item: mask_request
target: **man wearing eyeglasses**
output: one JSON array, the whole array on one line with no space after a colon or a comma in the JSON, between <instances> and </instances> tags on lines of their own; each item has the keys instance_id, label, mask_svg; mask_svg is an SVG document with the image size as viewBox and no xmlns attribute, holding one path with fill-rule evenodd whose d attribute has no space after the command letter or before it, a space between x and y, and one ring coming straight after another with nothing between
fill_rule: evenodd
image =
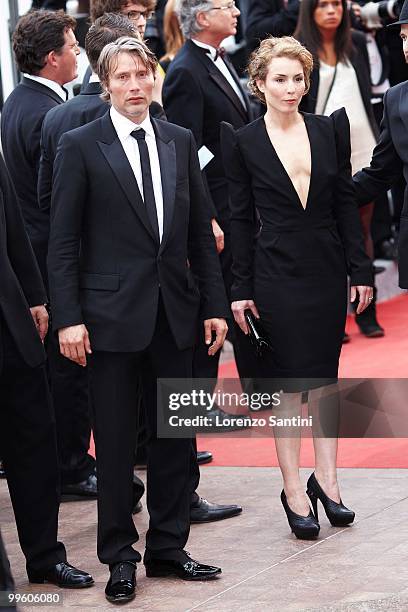
<instances>
[{"instance_id":1,"label":"man wearing eyeglasses","mask_svg":"<svg viewBox=\"0 0 408 612\"><path fill-rule=\"evenodd\" d=\"M154 9L156 4L156 0L139 0L135 2L132 0L91 0L90 5L90 14L92 22L106 13L120 13L129 18L137 28L142 38L144 37L147 21L154 15Z\"/></svg>"},{"instance_id":2,"label":"man wearing eyeglasses","mask_svg":"<svg viewBox=\"0 0 408 612\"><path fill-rule=\"evenodd\" d=\"M220 146L220 125L222 121L228 122L237 130L255 118L248 96L224 50L220 45L225 38L235 35L240 12L233 0L181 0L178 7L180 23L186 42L171 63L166 75L163 88L163 98L164 108L169 121L192 130L198 146L201 166L209 194L208 200L211 211L212 223L227 293L229 295L232 282L232 257L230 239L230 220L228 187L222 162ZM211 360L198 344L194 357L194 377L216 380L218 372L218 359L215 355ZM241 378L251 378L252 364L248 363L251 352L247 338L240 332L235 334L234 348L237 365ZM217 407L208 414L218 423L234 421L234 417Z\"/></svg>"}]
</instances>

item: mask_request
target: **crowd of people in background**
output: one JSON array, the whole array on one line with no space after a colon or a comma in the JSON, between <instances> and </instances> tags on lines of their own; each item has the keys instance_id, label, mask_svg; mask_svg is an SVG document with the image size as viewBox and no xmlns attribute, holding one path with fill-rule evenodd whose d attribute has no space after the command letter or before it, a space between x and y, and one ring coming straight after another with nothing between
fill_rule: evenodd
<instances>
[{"instance_id":1,"label":"crowd of people in background","mask_svg":"<svg viewBox=\"0 0 408 612\"><path fill-rule=\"evenodd\" d=\"M197 451L196 438L164 442L156 438L156 376L204 379L205 391L212 393L218 376L220 349L228 331L243 389L250 391L273 369L277 378L321 378L336 381L341 344L350 340L345 331L347 271L351 277L355 319L363 336L377 339L386 333L377 318L375 278L381 271L374 259L395 259L405 185L401 164L376 187L364 174L383 129L383 100L389 87L406 80L408 73L397 28L386 28L400 18L400 0L352 3L345 0L156 0L78 0L75 16L67 13L67 0L33 0L32 11L21 17L13 35L13 52L22 79L1 108L1 190L7 233L8 291L13 314L0 299L1 354L0 393L7 393L8 409L0 441L0 475L7 477L29 581L77 588L94 584L91 575L68 564L64 545L57 541L59 499L98 499L98 557L111 570L105 596L114 603L130 600L136 592L135 564L142 559L132 546L139 539L131 516L141 511L145 486L133 466L148 465L150 525L144 562L148 577L172 575L191 580L215 578L221 569L195 561L184 551L190 524L228 519L242 513L241 505L212 503L199 495L200 464L212 461L211 451ZM318 536L316 504L319 498L336 525L351 524L355 514L341 503L336 473L336 444L315 437L316 472L307 482L313 513L298 477L299 440L281 438L276 441L284 485L281 498L290 526L299 538ZM292 306L315 294L315 285L289 280L311 272L309 241L286 244L281 261L301 260L288 269L288 283L275 285L273 266L262 266L285 232L299 232L305 215L313 216L306 232L328 231L323 248L315 252L313 274L336 279L326 301L308 304L315 317L304 322ZM285 78L298 68L303 76L293 91L293 126L274 120L283 103L267 74L276 59ZM244 317L247 308L262 320L277 349L273 362L254 360ZM126 79L143 79L135 132L129 119ZM110 208L110 200L129 197L143 202L137 229L130 208L117 221ZM290 139L281 135L284 127L304 153L297 169L306 181L291 178L289 158ZM236 417L215 404L206 416L214 423L229 423L223 431L243 428ZM90 64L70 100L65 86L77 78L77 60L82 47ZM320 166L320 184L338 177L338 194L317 193L314 163ZM312 388L289 388L291 399L284 409L299 412L303 392L320 395ZM268 209L268 201L279 202L282 193L291 193L288 218ZM357 212L347 179L349 154L361 206ZM0 540L1 586L13 588ZM273 309L285 312L291 328L276 327ZM46 352L30 336L32 315ZM112 419L111 408L119 400L123 419ZM95 438L98 467L90 451L91 430ZM168 199L178 232L169 229ZM261 167L269 155L275 165L273 178L267 176L272 164ZM145 262L136 275L130 271L135 259ZM141 297L137 309L127 300L136 292ZM314 342L323 324L327 329L321 343ZM339 193L348 206L339 211ZM135 367L140 377L123 375ZM333 206L333 217L327 216L324 206ZM121 441L112 457L113 438ZM25 396L18 392L25 375ZM332 133L329 145L320 135ZM343 246L349 267L344 267ZM252 273L255 250L256 274Z\"/></svg>"}]
</instances>

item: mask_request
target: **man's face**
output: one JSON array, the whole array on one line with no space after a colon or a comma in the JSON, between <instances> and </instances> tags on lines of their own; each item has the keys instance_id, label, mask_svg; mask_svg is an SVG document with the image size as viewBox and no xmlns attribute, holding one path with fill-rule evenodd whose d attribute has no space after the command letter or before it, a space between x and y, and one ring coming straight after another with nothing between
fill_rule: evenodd
<instances>
[{"instance_id":1,"label":"man's face","mask_svg":"<svg viewBox=\"0 0 408 612\"><path fill-rule=\"evenodd\" d=\"M220 41L229 36L236 34L237 28L237 19L240 13L233 0L213 0L213 8L205 13L208 24L207 31L220 39Z\"/></svg>"},{"instance_id":2,"label":"man's face","mask_svg":"<svg viewBox=\"0 0 408 612\"><path fill-rule=\"evenodd\" d=\"M401 25L400 36L401 37L403 44L403 51L406 63L408 63L408 24L403 24Z\"/></svg>"},{"instance_id":3,"label":"man's face","mask_svg":"<svg viewBox=\"0 0 408 612\"><path fill-rule=\"evenodd\" d=\"M126 5L121 9L121 14L129 18L138 30L143 39L144 35L148 18L151 16L152 12L143 5L137 2L128 1Z\"/></svg>"},{"instance_id":4,"label":"man's face","mask_svg":"<svg viewBox=\"0 0 408 612\"><path fill-rule=\"evenodd\" d=\"M124 51L119 54L117 64L109 75L108 89L112 106L120 113L132 121L139 124L146 118L150 104L152 100L152 93L154 85L154 76L137 56Z\"/></svg>"},{"instance_id":5,"label":"man's face","mask_svg":"<svg viewBox=\"0 0 408 612\"><path fill-rule=\"evenodd\" d=\"M62 85L68 83L77 77L77 57L80 53L78 43L72 29L70 29L65 32L64 37L65 42L60 52L55 54L54 57L56 64L56 70L55 81Z\"/></svg>"}]
</instances>

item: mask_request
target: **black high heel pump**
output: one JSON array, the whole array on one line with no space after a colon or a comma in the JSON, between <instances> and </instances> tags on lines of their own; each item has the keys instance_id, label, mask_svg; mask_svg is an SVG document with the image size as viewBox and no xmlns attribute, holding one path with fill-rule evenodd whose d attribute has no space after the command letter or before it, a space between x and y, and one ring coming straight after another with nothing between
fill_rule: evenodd
<instances>
[{"instance_id":1,"label":"black high heel pump","mask_svg":"<svg viewBox=\"0 0 408 612\"><path fill-rule=\"evenodd\" d=\"M289 507L284 489L281 493L281 501L287 516L290 528L298 539L313 539L317 537L320 530L320 526L313 514L312 509L307 517L305 517L297 514Z\"/></svg>"},{"instance_id":2,"label":"black high heel pump","mask_svg":"<svg viewBox=\"0 0 408 612\"><path fill-rule=\"evenodd\" d=\"M315 517L318 519L317 501L320 500L323 506L327 516L332 526L342 527L351 524L354 520L355 516L355 512L345 507L340 499L340 503L335 502L327 496L319 484L313 472L307 481L307 494L311 501Z\"/></svg>"}]
</instances>

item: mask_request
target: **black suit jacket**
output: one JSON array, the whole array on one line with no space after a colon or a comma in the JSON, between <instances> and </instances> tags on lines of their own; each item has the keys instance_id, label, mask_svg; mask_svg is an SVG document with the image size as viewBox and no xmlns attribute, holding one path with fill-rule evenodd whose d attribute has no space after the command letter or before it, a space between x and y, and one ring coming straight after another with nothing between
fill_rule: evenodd
<instances>
[{"instance_id":1,"label":"black suit jacket","mask_svg":"<svg viewBox=\"0 0 408 612\"><path fill-rule=\"evenodd\" d=\"M404 82L389 89L384 96L384 112L380 130L379 142L374 150L370 166L357 173L353 178L358 200L361 205L365 204L373 200L386 191L400 178L402 171L406 182L408 182L408 82ZM401 215L398 249L399 255L399 286L408 290L408 194L406 188L404 198L404 203Z\"/></svg>"},{"instance_id":2,"label":"black suit jacket","mask_svg":"<svg viewBox=\"0 0 408 612\"><path fill-rule=\"evenodd\" d=\"M169 121L190 129L193 133L199 149L204 145L215 155L203 172L207 180L210 193L211 214L218 219L225 232L229 221L228 190L220 149L220 123L225 120L238 129L253 119L253 112L246 92L241 88L242 93L246 101L247 109L244 108L236 93L205 51L188 39L169 66L163 85L163 98L164 108ZM236 75L232 65L228 63L231 72Z\"/></svg>"},{"instance_id":3,"label":"black suit jacket","mask_svg":"<svg viewBox=\"0 0 408 612\"><path fill-rule=\"evenodd\" d=\"M24 228L23 221L15 192L2 157L0 157L0 310L21 354L28 365L34 367L40 365L45 359L44 349L33 321L29 308L46 303L46 294L30 243Z\"/></svg>"},{"instance_id":4,"label":"black suit jacket","mask_svg":"<svg viewBox=\"0 0 408 612\"><path fill-rule=\"evenodd\" d=\"M365 36L362 32L352 31L353 51L350 58L350 61L355 71L362 99L374 136L378 138L378 127L373 112L371 102L371 86L369 61ZM315 62L311 77L310 89L307 95L303 99L301 105L301 109L310 113L315 113L319 86L319 64Z\"/></svg>"},{"instance_id":5,"label":"black suit jacket","mask_svg":"<svg viewBox=\"0 0 408 612\"><path fill-rule=\"evenodd\" d=\"M83 93L65 102L64 106L59 105L48 112L43 122L41 134L41 156L38 179L38 200L40 208L44 210L49 209L51 202L52 181L53 175L53 166L59 141L62 135L66 132L86 124L102 116L109 110L110 106L99 97L103 90L99 82L88 83ZM163 109L159 103L152 102L149 110L151 115L157 118L166 119Z\"/></svg>"},{"instance_id":6,"label":"black suit jacket","mask_svg":"<svg viewBox=\"0 0 408 612\"><path fill-rule=\"evenodd\" d=\"M247 20L247 27L245 33L249 50L250 51L254 50L258 45L259 41L270 35L277 36L292 35L295 30L297 22L299 10L299 0L289 0L286 8L282 0L251 0Z\"/></svg>"},{"instance_id":7,"label":"black suit jacket","mask_svg":"<svg viewBox=\"0 0 408 612\"><path fill-rule=\"evenodd\" d=\"M191 132L163 121L153 119L161 168L164 204L164 230L162 242L158 243L152 229L131 168L110 118L109 113L91 123L67 133L61 138L55 162L48 265L54 329L82 323L88 326L93 349L108 351L141 351L150 343L155 327L159 295L160 291L170 326L179 349L191 347L194 343L199 310L203 319L228 316L228 308L208 212L195 144ZM200 287L196 286L192 273L198 276Z\"/></svg>"},{"instance_id":8,"label":"black suit jacket","mask_svg":"<svg viewBox=\"0 0 408 612\"><path fill-rule=\"evenodd\" d=\"M44 278L45 278L45 267L46 253L49 230L49 216L38 207L37 192L38 173L40 160L40 142L42 123L47 112L54 107L63 103L62 99L52 90L46 86L23 77L21 82L8 97L3 107L1 119L1 136L5 160L17 193L19 203L22 210L25 225Z\"/></svg>"}]
</instances>

